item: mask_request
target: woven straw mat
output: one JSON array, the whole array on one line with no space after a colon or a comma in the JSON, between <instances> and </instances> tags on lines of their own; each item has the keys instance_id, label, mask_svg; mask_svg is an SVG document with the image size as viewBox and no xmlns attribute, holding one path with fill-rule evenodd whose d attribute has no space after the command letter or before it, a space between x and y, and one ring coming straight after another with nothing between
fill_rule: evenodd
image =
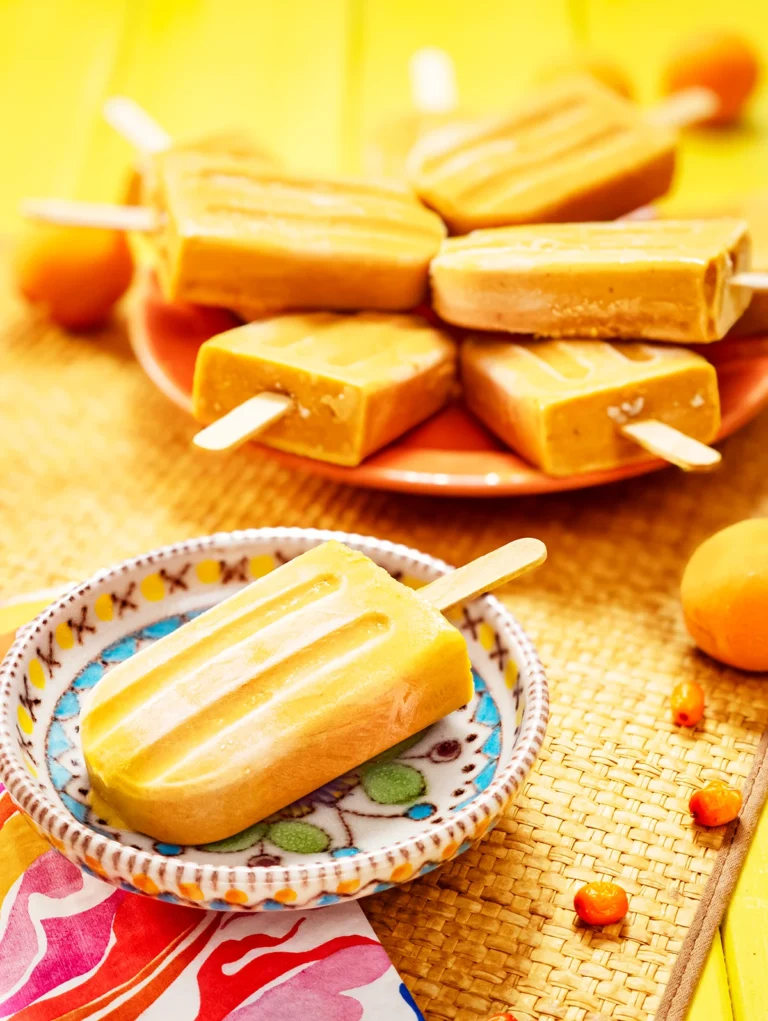
<instances>
[{"instance_id":1,"label":"woven straw mat","mask_svg":"<svg viewBox=\"0 0 768 1021\"><path fill-rule=\"evenodd\" d=\"M363 907L429 1020L474 1021L508 1008L523 1019L646 1021L652 1017L710 871L722 834L694 832L686 812L690 791L712 777L746 777L761 732L768 722L768 693L763 681L719 667L693 650L681 625L677 586L686 557L705 536L737 519L768 512L768 480L760 452L768 447L768 416L758 420L724 445L725 465L715 476L688 476L673 470L602 489L534 498L454 501L356 490L290 471L251 449L214 461L190 450L194 424L157 393L133 360L121 326L89 337L68 336L34 318L5 288L0 293L0 515L2 542L0 596L84 577L104 565L164 543L215 531L267 525L319 526L359 531L412 545L459 564L518 536L533 534L547 542L551 556L546 566L510 590L506 598L536 643L550 676L553 710L546 743L525 791L494 832L463 857L424 878L363 902ZM577 925L572 907L573 892L584 881L618 876L630 895L631 912L624 923L598 931ZM701 681L707 692L707 718L693 734L669 723L669 690L683 676Z\"/></svg>"}]
</instances>

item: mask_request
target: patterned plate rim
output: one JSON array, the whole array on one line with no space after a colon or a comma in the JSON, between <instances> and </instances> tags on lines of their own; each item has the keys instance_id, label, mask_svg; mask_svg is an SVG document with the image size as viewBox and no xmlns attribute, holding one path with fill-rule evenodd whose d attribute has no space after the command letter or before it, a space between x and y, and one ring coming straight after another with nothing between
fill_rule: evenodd
<instances>
[{"instance_id":1,"label":"patterned plate rim","mask_svg":"<svg viewBox=\"0 0 768 1021\"><path fill-rule=\"evenodd\" d=\"M218 533L164 546L100 571L71 588L22 629L0 666L0 776L14 801L45 831L71 847L78 856L110 857L115 872L120 872L124 856L131 855L131 872L146 870L157 862L170 882L192 867L229 884L247 883L255 873L266 886L320 878L330 870L347 872L348 864L319 862L281 866L262 866L199 864L186 858L182 861L154 852L139 851L90 829L54 803L27 773L14 747L15 737L9 725L10 703L18 670L31 639L64 608L102 582L183 554L195 555L211 548L274 540L308 541L313 544L333 539L369 552L379 550L403 557L442 574L454 569L446 562L410 547L358 533L289 527L269 527ZM476 600L492 623L521 651L525 666L524 679L526 707L518 742L509 760L489 786L472 803L430 833L429 838L437 848L445 843L460 843L470 838L483 817L499 814L526 779L544 740L549 711L547 679L536 649L512 613L491 595ZM424 851L424 834L416 834L379 850L355 855L356 865L376 869L394 866L396 856L407 863L412 853Z\"/></svg>"}]
</instances>

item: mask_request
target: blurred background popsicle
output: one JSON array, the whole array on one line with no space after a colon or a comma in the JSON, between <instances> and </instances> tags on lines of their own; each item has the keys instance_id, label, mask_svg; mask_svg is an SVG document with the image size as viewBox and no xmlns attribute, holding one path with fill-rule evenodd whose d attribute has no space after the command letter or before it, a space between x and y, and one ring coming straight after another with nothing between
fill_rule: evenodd
<instances>
[{"instance_id":1,"label":"blurred background popsicle","mask_svg":"<svg viewBox=\"0 0 768 1021\"><path fill-rule=\"evenodd\" d=\"M460 351L465 402L484 423L514 449L550 475L565 476L600 470L647 459L647 451L689 470L709 470L719 463L720 455L706 445L717 436L720 419L716 370L703 357L681 348L640 344L615 344L593 340L511 342L503 336L475 334L464 342Z\"/></svg>"},{"instance_id":2,"label":"blurred background popsicle","mask_svg":"<svg viewBox=\"0 0 768 1021\"><path fill-rule=\"evenodd\" d=\"M439 129L422 138L409 157L409 175L415 189L424 201L442 215L453 233L465 233L477 228L539 222L612 219L654 200L668 190L675 167L676 132L648 122L638 108L586 75L558 81L533 92L505 115Z\"/></svg>"},{"instance_id":3,"label":"blurred background popsicle","mask_svg":"<svg viewBox=\"0 0 768 1021\"><path fill-rule=\"evenodd\" d=\"M350 316L320 313L279 317L252 323L212 338L201 347L196 364L194 388L194 414L201 423L215 423L196 436L197 446L213 450L228 449L258 435L259 441L282 450L340 464L354 465L441 408L449 398L455 381L456 346L449 336L417 316L369 314Z\"/></svg>"}]
</instances>

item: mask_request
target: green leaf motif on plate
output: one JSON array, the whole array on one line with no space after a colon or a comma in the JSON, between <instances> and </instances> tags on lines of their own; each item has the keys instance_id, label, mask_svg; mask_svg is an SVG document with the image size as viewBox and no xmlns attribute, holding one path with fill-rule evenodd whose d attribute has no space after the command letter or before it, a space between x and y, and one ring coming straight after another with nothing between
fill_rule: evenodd
<instances>
[{"instance_id":1,"label":"green leaf motif on plate","mask_svg":"<svg viewBox=\"0 0 768 1021\"><path fill-rule=\"evenodd\" d=\"M274 823L269 827L268 839L283 850L301 854L321 853L327 850L330 844L330 837L323 829L310 823L299 821L286 820Z\"/></svg>"},{"instance_id":2,"label":"green leaf motif on plate","mask_svg":"<svg viewBox=\"0 0 768 1021\"><path fill-rule=\"evenodd\" d=\"M394 746L375 756L361 768L364 769L372 764L390 762L406 751L416 745L426 733L426 729L412 736L407 738Z\"/></svg>"},{"instance_id":3,"label":"green leaf motif on plate","mask_svg":"<svg viewBox=\"0 0 768 1021\"><path fill-rule=\"evenodd\" d=\"M364 790L370 799L381 804L396 805L409 803L421 797L426 791L426 782L422 773L411 766L395 762L380 762L363 767L361 773Z\"/></svg>"},{"instance_id":4,"label":"green leaf motif on plate","mask_svg":"<svg viewBox=\"0 0 768 1021\"><path fill-rule=\"evenodd\" d=\"M201 846L201 850L218 853L235 852L250 848L264 837L268 828L266 822L260 822L230 837Z\"/></svg>"}]
</instances>

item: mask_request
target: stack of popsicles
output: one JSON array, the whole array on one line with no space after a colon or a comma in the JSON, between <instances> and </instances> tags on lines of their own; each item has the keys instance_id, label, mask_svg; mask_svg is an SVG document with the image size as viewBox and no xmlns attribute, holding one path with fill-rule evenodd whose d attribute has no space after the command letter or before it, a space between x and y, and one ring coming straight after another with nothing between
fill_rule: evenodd
<instances>
[{"instance_id":1,"label":"stack of popsicles","mask_svg":"<svg viewBox=\"0 0 768 1021\"><path fill-rule=\"evenodd\" d=\"M168 299L223 306L254 322L205 343L199 355L194 392L195 413L207 427L197 438L198 445L220 451L257 436L263 443L307 456L352 466L438 410L452 396L459 366L465 405L501 439L549 474L567 475L609 468L656 454L689 469L710 469L720 456L707 447L720 429L716 372L701 355L667 344L719 342L747 309L753 289L768 282L750 271L750 239L742 221L611 221L665 194L672 180L677 137L660 111L653 118L587 76L547 85L504 116L444 124L417 141L409 157L409 184L310 178L279 169L260 149L230 138L189 145L155 144L145 167L147 207L128 210L126 224L152 235L161 282ZM447 327L432 325L412 312L428 300L430 277L433 307ZM72 205L38 205L31 212L72 218Z\"/></svg>"}]
</instances>

